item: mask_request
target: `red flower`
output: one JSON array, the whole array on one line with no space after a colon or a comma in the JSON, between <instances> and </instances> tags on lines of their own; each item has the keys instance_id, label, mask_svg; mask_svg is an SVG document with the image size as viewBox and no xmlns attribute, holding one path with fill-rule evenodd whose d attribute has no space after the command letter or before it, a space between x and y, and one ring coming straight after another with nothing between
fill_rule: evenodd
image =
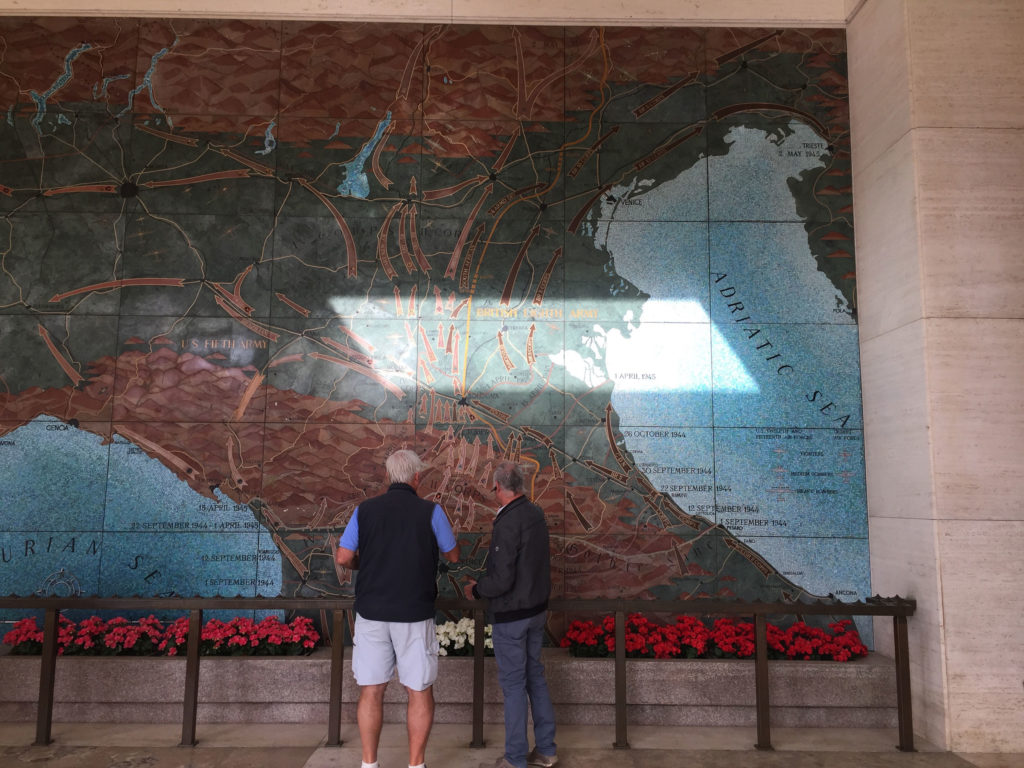
<instances>
[{"instance_id":1,"label":"red flower","mask_svg":"<svg viewBox=\"0 0 1024 768\"><path fill-rule=\"evenodd\" d=\"M96 616L85 619L76 625L61 615L59 619L58 652L80 654L177 655L185 649L190 621L185 617L179 618L165 628L155 617L150 616L133 623L120 616L107 621ZM299 617L287 624L272 616L258 623L246 618L236 618L227 623L212 618L201 630L201 653L290 654L296 655L309 652L321 638L308 617ZM33 617L16 622L13 629L3 636L3 642L11 646L14 654L40 653L44 636Z\"/></svg>"},{"instance_id":2,"label":"red flower","mask_svg":"<svg viewBox=\"0 0 1024 768\"><path fill-rule=\"evenodd\" d=\"M641 614L631 614L626 618L625 635L625 653L630 657L677 658L751 658L756 650L754 624L725 617L714 620L710 627L701 619L690 616L677 616L675 624L667 625L656 624ZM844 661L866 655L868 650L861 642L857 631L850 628L852 621L845 619L829 625L831 632L797 621L784 630L772 624L767 625L766 638L770 658L830 659ZM599 623L576 620L572 622L558 644L578 656L606 656L615 653L615 616L607 615Z\"/></svg>"}]
</instances>

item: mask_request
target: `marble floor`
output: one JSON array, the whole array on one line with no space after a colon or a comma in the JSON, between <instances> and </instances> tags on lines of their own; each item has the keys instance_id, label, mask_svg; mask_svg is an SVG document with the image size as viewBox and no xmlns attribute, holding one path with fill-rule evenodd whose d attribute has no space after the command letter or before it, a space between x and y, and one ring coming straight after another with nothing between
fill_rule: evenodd
<instances>
[{"instance_id":1,"label":"marble floor","mask_svg":"<svg viewBox=\"0 0 1024 768\"><path fill-rule=\"evenodd\" d=\"M606 726L562 726L558 734L560 765L566 768L597 766L629 768L740 768L744 766L768 768L1024 768L1024 755L977 754L961 755L941 751L917 738L917 753L902 753L893 748L897 737L893 730L839 729L772 729L773 751L754 751L755 731L751 728L674 728L633 726L629 730L630 750L613 750L614 729ZM180 747L180 726L164 724L53 724L53 744L33 747L34 723L0 724L0 768L272 768L358 768L360 761L358 735L352 723L342 726L342 747L324 747L325 724L199 724L196 747ZM470 730L468 725L435 725L427 752L430 768L474 768L492 765L500 753L502 730L499 725L486 726L484 749L469 749ZM402 768L407 765L404 726L390 723L384 729L379 757L382 768Z\"/></svg>"}]
</instances>

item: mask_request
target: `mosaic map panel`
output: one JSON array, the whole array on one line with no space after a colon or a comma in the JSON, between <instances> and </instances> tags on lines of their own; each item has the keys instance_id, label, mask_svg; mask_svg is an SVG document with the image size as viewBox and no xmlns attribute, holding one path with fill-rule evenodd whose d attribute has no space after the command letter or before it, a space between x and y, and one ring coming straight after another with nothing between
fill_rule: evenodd
<instances>
[{"instance_id":1,"label":"mosaic map panel","mask_svg":"<svg viewBox=\"0 0 1024 768\"><path fill-rule=\"evenodd\" d=\"M397 447L415 447L433 466L422 493L442 503L460 539L462 560L439 579L443 596L480 570L494 511L489 478L498 460L520 460L551 527L556 597L862 598L870 595L856 307L844 32L836 30L493 27L248 21L0 19L0 517L0 594L349 595L353 576L334 567L331 550L356 503L383 488L383 459Z\"/></svg>"}]
</instances>

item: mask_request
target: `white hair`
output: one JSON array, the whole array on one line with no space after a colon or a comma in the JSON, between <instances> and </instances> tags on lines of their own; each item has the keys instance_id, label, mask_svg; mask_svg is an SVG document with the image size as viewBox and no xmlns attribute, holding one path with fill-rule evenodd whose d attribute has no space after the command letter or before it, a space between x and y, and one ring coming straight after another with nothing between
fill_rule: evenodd
<instances>
[{"instance_id":1,"label":"white hair","mask_svg":"<svg viewBox=\"0 0 1024 768\"><path fill-rule=\"evenodd\" d=\"M403 449L393 452L386 460L385 465L390 483L410 483L416 474L423 471L429 467L413 450Z\"/></svg>"}]
</instances>

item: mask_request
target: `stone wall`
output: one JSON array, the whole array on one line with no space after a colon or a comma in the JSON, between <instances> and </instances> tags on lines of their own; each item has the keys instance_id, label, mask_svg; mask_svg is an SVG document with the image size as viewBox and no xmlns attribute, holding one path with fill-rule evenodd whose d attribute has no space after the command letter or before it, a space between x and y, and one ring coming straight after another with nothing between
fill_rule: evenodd
<instances>
[{"instance_id":1,"label":"stone wall","mask_svg":"<svg viewBox=\"0 0 1024 768\"><path fill-rule=\"evenodd\" d=\"M1024 646L1018 641L1024 626L1020 557L1024 536L1020 458L1024 453L1024 280L1020 268L1024 197L1024 79L1019 41L1024 33L1024 5L983 0L867 0L848 27L852 144L872 589L917 598L917 612L910 626L914 714L921 733L930 741L961 752L1022 751L1024 743L1020 722L1024 703ZM877 622L879 647L888 647L886 622Z\"/></svg>"},{"instance_id":2,"label":"stone wall","mask_svg":"<svg viewBox=\"0 0 1024 768\"><path fill-rule=\"evenodd\" d=\"M322 649L307 658L213 658L201 660L198 722L325 722L328 714L330 651ZM786 661L769 662L772 725L782 727L896 727L895 680L893 661L873 653L869 658L849 663ZM754 726L754 662L727 660L628 660L627 665L628 720L635 725ZM57 659L54 722L181 722L186 660L173 658L83 657ZM559 723L614 725L614 661L610 659L576 659L559 649L545 650L545 664ZM33 721L38 690L39 657L0 656L0 722ZM442 658L436 688L437 722L471 723L473 658ZM502 722L501 694L493 658L485 661L485 722ZM405 694L397 683L389 687L385 702L385 719L390 722L405 721ZM346 660L343 684L343 722L354 722L358 690Z\"/></svg>"}]
</instances>

